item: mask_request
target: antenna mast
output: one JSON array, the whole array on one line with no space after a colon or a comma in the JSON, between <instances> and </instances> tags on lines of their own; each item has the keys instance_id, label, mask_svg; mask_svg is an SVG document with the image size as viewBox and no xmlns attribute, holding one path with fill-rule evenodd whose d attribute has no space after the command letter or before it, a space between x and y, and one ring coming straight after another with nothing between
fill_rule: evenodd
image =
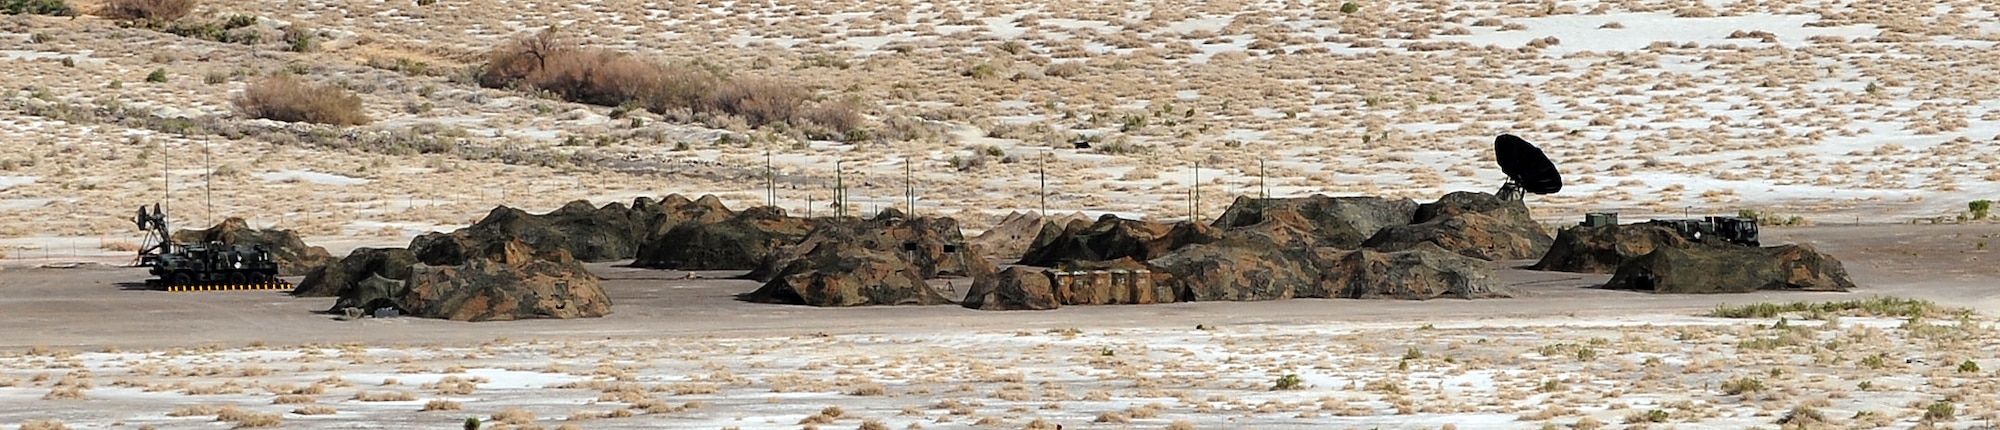
<instances>
[{"instance_id":1,"label":"antenna mast","mask_svg":"<svg viewBox=\"0 0 2000 430\"><path fill-rule=\"evenodd\" d=\"M171 189L170 156L166 149L164 139L158 143L161 153L162 163L163 181L165 185L163 192L162 204L163 208L160 212L161 219L166 219L170 211Z\"/></svg>"},{"instance_id":2,"label":"antenna mast","mask_svg":"<svg viewBox=\"0 0 2000 430\"><path fill-rule=\"evenodd\" d=\"M205 226L210 226L214 225L212 218L212 178L213 170L211 160L211 151L209 145L209 140L205 137L203 141L204 169L205 212Z\"/></svg>"}]
</instances>

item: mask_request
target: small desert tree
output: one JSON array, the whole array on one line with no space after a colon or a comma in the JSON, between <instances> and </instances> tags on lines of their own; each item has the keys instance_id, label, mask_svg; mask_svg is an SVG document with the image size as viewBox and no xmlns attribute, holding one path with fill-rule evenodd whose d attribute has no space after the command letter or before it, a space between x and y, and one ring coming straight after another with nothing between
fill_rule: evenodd
<instances>
[{"instance_id":1,"label":"small desert tree","mask_svg":"<svg viewBox=\"0 0 2000 430\"><path fill-rule=\"evenodd\" d=\"M1977 220L1981 219L1985 219L1989 217L1993 201L1981 199L1973 201L1968 203L1968 208L1971 213L1973 219Z\"/></svg>"},{"instance_id":2,"label":"small desert tree","mask_svg":"<svg viewBox=\"0 0 2000 430\"><path fill-rule=\"evenodd\" d=\"M490 52L486 64L480 69L479 80L480 85L491 88L501 88L509 86L548 66L551 59L579 49L575 42L561 36L554 25L532 34L518 37L497 48Z\"/></svg>"},{"instance_id":3,"label":"small desert tree","mask_svg":"<svg viewBox=\"0 0 2000 430\"><path fill-rule=\"evenodd\" d=\"M246 116L288 122L302 122L342 126L367 124L370 120L363 112L361 99L338 86L314 84L289 75L278 75L252 82L241 96L233 100L234 106Z\"/></svg>"},{"instance_id":4,"label":"small desert tree","mask_svg":"<svg viewBox=\"0 0 2000 430\"><path fill-rule=\"evenodd\" d=\"M121 20L163 22L176 21L190 14L196 4L196 0L110 0L104 5L99 14L106 18Z\"/></svg>"}]
</instances>

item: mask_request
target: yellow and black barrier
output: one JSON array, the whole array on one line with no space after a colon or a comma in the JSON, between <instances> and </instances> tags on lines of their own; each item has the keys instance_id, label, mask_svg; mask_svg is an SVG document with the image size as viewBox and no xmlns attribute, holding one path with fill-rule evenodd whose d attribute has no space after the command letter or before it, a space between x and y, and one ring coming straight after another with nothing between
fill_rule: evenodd
<instances>
[{"instance_id":1,"label":"yellow and black barrier","mask_svg":"<svg viewBox=\"0 0 2000 430\"><path fill-rule=\"evenodd\" d=\"M273 282L269 283L239 284L211 285L181 285L167 286L165 291L174 292L228 291L275 290L290 290L295 287L288 282Z\"/></svg>"}]
</instances>

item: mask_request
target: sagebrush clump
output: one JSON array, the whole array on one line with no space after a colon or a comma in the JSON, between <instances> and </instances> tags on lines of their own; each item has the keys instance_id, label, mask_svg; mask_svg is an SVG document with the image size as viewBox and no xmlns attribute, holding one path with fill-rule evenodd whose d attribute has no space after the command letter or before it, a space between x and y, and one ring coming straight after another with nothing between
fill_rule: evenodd
<instances>
[{"instance_id":1,"label":"sagebrush clump","mask_svg":"<svg viewBox=\"0 0 2000 430\"><path fill-rule=\"evenodd\" d=\"M116 20L164 22L175 21L187 16L191 13L196 5L196 0L111 0L104 4L99 13L103 17Z\"/></svg>"},{"instance_id":2,"label":"sagebrush clump","mask_svg":"<svg viewBox=\"0 0 2000 430\"><path fill-rule=\"evenodd\" d=\"M363 111L361 98L337 86L310 83L289 75L279 75L251 82L244 93L232 102L244 116L288 122L302 122L340 126L363 125L371 121Z\"/></svg>"},{"instance_id":3,"label":"sagebrush clump","mask_svg":"<svg viewBox=\"0 0 2000 430\"><path fill-rule=\"evenodd\" d=\"M690 119L719 113L738 117L753 128L782 122L820 138L843 138L862 126L862 102L850 96L814 103L814 94L809 89L773 78L735 77L716 67L702 62L661 62L607 49L583 47L551 27L514 39L491 50L477 74L478 84L492 88L515 88L544 91L570 101L603 106L643 108L648 111Z\"/></svg>"}]
</instances>

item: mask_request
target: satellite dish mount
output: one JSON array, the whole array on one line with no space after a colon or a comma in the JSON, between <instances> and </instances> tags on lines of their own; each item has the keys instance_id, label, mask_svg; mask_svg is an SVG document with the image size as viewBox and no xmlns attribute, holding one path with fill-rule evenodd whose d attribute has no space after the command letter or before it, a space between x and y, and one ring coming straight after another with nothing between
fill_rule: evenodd
<instances>
[{"instance_id":1,"label":"satellite dish mount","mask_svg":"<svg viewBox=\"0 0 2000 430\"><path fill-rule=\"evenodd\" d=\"M1526 193L1541 194L1553 194L1561 190L1562 182L1560 174L1553 162L1541 150L1525 140L1510 134L1502 134L1496 138L1494 145L1496 162L1508 178L1496 193L1497 197L1505 200L1520 201Z\"/></svg>"}]
</instances>

